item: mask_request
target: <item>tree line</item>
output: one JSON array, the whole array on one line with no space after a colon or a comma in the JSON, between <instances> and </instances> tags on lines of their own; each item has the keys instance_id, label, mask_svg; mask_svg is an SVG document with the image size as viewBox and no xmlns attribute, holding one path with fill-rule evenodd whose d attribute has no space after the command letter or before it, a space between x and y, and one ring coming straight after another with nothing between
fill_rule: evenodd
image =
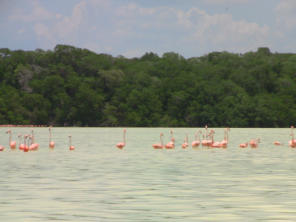
<instances>
[{"instance_id":1,"label":"tree line","mask_svg":"<svg viewBox=\"0 0 296 222\"><path fill-rule=\"evenodd\" d=\"M214 127L288 127L296 124L296 54L288 53L273 53L267 48L260 48L255 52L240 54L225 52L213 52L200 57L185 58L179 54L172 52L165 53L161 56L151 52L145 54L141 57L128 59L122 56L114 57L107 54L98 54L89 50L66 45L58 45L52 50L37 49L33 51L13 50L5 48L0 49L0 124L23 124L69 126L123 126L164 127L195 127L207 125Z\"/></svg>"}]
</instances>

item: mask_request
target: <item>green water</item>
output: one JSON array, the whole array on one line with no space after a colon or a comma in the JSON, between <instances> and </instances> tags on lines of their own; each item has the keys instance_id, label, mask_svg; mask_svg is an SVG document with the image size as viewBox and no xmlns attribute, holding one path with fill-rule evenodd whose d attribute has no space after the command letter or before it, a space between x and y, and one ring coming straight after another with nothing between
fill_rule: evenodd
<instances>
[{"instance_id":1,"label":"green water","mask_svg":"<svg viewBox=\"0 0 296 222\"><path fill-rule=\"evenodd\" d=\"M0 144L6 147L5 151L0 153L0 221L166 221L296 221L296 150L288 147L290 129L231 129L228 149L189 148L184 150L180 147L187 132L190 144L197 129L189 128L173 128L177 147L173 150L154 150L151 144L159 142L159 133L163 131L165 143L169 140L169 128L127 128L127 146L122 150L117 149L114 145L122 140L122 128L53 128L53 136L56 146L54 150L48 149L48 128L35 128L35 137L40 146L38 151L25 153L8 149L8 136L4 133L8 128L0 128ZM258 149L240 149L239 144L258 137L262 139ZM16 140L16 135L30 133L30 128L12 128L13 140ZM71 133L76 151L68 151L68 137ZM215 139L219 141L223 139L223 129L216 129ZM272 145L275 140L282 141L282 146Z\"/></svg>"}]
</instances>

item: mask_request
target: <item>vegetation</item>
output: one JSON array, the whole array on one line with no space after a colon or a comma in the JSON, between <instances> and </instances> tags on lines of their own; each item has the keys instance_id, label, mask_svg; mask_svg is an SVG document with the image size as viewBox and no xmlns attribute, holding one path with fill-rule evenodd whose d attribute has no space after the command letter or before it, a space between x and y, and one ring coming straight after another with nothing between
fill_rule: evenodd
<instances>
[{"instance_id":1,"label":"vegetation","mask_svg":"<svg viewBox=\"0 0 296 222\"><path fill-rule=\"evenodd\" d=\"M121 56L115 57L105 54L97 54L88 50L65 45L57 45L52 52L39 49L31 51L0 49L0 124L29 124L89 126L169 126L190 127L203 126L207 124L212 127L216 126L245 127L287 127L296 123L296 54L271 53L268 48L260 48L255 52L250 52L243 54L236 54L225 52L212 52L205 56L186 59L180 55L173 52L166 53L161 57L153 53L147 53L140 58L127 59Z\"/></svg>"}]
</instances>

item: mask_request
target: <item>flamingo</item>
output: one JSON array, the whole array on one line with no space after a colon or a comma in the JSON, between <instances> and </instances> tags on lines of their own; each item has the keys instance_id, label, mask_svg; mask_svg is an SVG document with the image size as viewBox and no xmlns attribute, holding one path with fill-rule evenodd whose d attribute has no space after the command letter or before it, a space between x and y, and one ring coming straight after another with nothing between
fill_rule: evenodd
<instances>
[{"instance_id":1,"label":"flamingo","mask_svg":"<svg viewBox=\"0 0 296 222\"><path fill-rule=\"evenodd\" d=\"M208 146L208 135L209 137L208 131L208 127L206 124L205 129L205 134L203 134L202 146Z\"/></svg>"},{"instance_id":2,"label":"flamingo","mask_svg":"<svg viewBox=\"0 0 296 222\"><path fill-rule=\"evenodd\" d=\"M160 133L160 142L162 143L158 144L154 144L152 145L154 149L162 149L164 147L163 142L163 138L162 140L163 134L164 133Z\"/></svg>"},{"instance_id":3,"label":"flamingo","mask_svg":"<svg viewBox=\"0 0 296 222\"><path fill-rule=\"evenodd\" d=\"M186 134L184 141L183 145L182 143L182 148L185 149L188 147L188 135Z\"/></svg>"},{"instance_id":4,"label":"flamingo","mask_svg":"<svg viewBox=\"0 0 296 222\"><path fill-rule=\"evenodd\" d=\"M291 134L289 135L293 138L289 141L289 146L292 148L296 148L296 139L294 139L294 131L293 133L294 129L294 126L291 126Z\"/></svg>"},{"instance_id":5,"label":"flamingo","mask_svg":"<svg viewBox=\"0 0 296 222\"><path fill-rule=\"evenodd\" d=\"M16 141L12 141L11 138L12 140L12 134L10 129L5 133L9 134L9 145L11 149L15 149L16 147Z\"/></svg>"},{"instance_id":6,"label":"flamingo","mask_svg":"<svg viewBox=\"0 0 296 222\"><path fill-rule=\"evenodd\" d=\"M229 137L228 132L229 134L230 128L225 128L224 133L224 140L221 141L221 145L223 148L227 148Z\"/></svg>"},{"instance_id":7,"label":"flamingo","mask_svg":"<svg viewBox=\"0 0 296 222\"><path fill-rule=\"evenodd\" d=\"M34 144L33 143L33 139L32 135L29 135L28 138L28 142L29 146L28 144L29 148L29 151L35 150L36 148Z\"/></svg>"},{"instance_id":8,"label":"flamingo","mask_svg":"<svg viewBox=\"0 0 296 222\"><path fill-rule=\"evenodd\" d=\"M257 148L258 146L259 141L260 143L260 138L256 138L258 139L254 139L250 140L249 145L250 143L251 148Z\"/></svg>"},{"instance_id":9,"label":"flamingo","mask_svg":"<svg viewBox=\"0 0 296 222\"><path fill-rule=\"evenodd\" d=\"M4 146L0 145L0 151L4 151L5 147L4 149Z\"/></svg>"},{"instance_id":10,"label":"flamingo","mask_svg":"<svg viewBox=\"0 0 296 222\"><path fill-rule=\"evenodd\" d=\"M206 141L206 146L215 148L219 148L220 144L219 142L214 142L214 137L215 131L213 130L212 129L208 135L208 139Z\"/></svg>"},{"instance_id":11,"label":"flamingo","mask_svg":"<svg viewBox=\"0 0 296 222\"><path fill-rule=\"evenodd\" d=\"M30 136L28 135L24 135L24 142L25 146L23 151L26 152L30 151L29 150L29 144L28 146L29 142L29 139L27 142L27 138Z\"/></svg>"},{"instance_id":12,"label":"flamingo","mask_svg":"<svg viewBox=\"0 0 296 222\"><path fill-rule=\"evenodd\" d=\"M72 144L72 137L73 136L69 135L69 150L74 150L75 148Z\"/></svg>"},{"instance_id":13,"label":"flamingo","mask_svg":"<svg viewBox=\"0 0 296 222\"><path fill-rule=\"evenodd\" d=\"M39 148L39 144L37 143L35 143L34 130L30 131L32 132L31 141L32 139L33 150L37 150Z\"/></svg>"},{"instance_id":14,"label":"flamingo","mask_svg":"<svg viewBox=\"0 0 296 222\"><path fill-rule=\"evenodd\" d=\"M54 141L52 141L52 138L51 125L49 128L49 148L53 148L52 149L56 146L55 145Z\"/></svg>"},{"instance_id":15,"label":"flamingo","mask_svg":"<svg viewBox=\"0 0 296 222\"><path fill-rule=\"evenodd\" d=\"M272 144L276 145L280 145L282 144L278 141L274 141L274 143Z\"/></svg>"},{"instance_id":16,"label":"flamingo","mask_svg":"<svg viewBox=\"0 0 296 222\"><path fill-rule=\"evenodd\" d=\"M25 148L25 141L23 145L21 142L21 138L23 136L19 134L18 136L19 142L19 150L24 150Z\"/></svg>"},{"instance_id":17,"label":"flamingo","mask_svg":"<svg viewBox=\"0 0 296 222\"><path fill-rule=\"evenodd\" d=\"M207 137L208 136L203 134L202 138L203 136L203 140L201 142L203 147L206 146L207 146L208 142Z\"/></svg>"},{"instance_id":18,"label":"flamingo","mask_svg":"<svg viewBox=\"0 0 296 222\"><path fill-rule=\"evenodd\" d=\"M192 144L192 148L197 148L200 144L200 134L202 133L199 129L199 131L195 133L195 139L192 143L191 146ZM197 138L198 135L198 140Z\"/></svg>"},{"instance_id":19,"label":"flamingo","mask_svg":"<svg viewBox=\"0 0 296 222\"><path fill-rule=\"evenodd\" d=\"M221 148L222 147L222 143L220 142L214 142L214 137L215 131L213 130L211 130L210 134L209 134L211 138L211 140L208 140L208 146L214 148Z\"/></svg>"},{"instance_id":20,"label":"flamingo","mask_svg":"<svg viewBox=\"0 0 296 222\"><path fill-rule=\"evenodd\" d=\"M238 146L241 148L247 148L248 146L248 142L244 143L243 143Z\"/></svg>"},{"instance_id":21,"label":"flamingo","mask_svg":"<svg viewBox=\"0 0 296 222\"><path fill-rule=\"evenodd\" d=\"M175 147L175 140L173 135L173 131L171 129L170 131L171 137L171 141L166 144L165 147L167 149L174 149Z\"/></svg>"},{"instance_id":22,"label":"flamingo","mask_svg":"<svg viewBox=\"0 0 296 222\"><path fill-rule=\"evenodd\" d=\"M123 149L125 147L126 143L126 129L124 129L123 132L123 142L120 142L116 144L116 147L120 149Z\"/></svg>"}]
</instances>

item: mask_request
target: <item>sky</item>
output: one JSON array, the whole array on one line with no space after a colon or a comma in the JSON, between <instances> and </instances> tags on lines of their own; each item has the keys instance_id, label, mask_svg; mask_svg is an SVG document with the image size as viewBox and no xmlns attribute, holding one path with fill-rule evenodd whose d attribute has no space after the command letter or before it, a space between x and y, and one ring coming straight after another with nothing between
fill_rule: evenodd
<instances>
[{"instance_id":1,"label":"sky","mask_svg":"<svg viewBox=\"0 0 296 222\"><path fill-rule=\"evenodd\" d=\"M39 49L52 50L58 44L66 44L81 48L86 48L97 53L105 53L115 56L124 56L128 58L140 57L147 52L153 52L161 56L166 52L173 52L178 53L186 58L202 56L214 51L226 51L234 53L243 53L251 51L256 51L258 47L267 47L273 52L296 53L296 0L62 0L0 0L0 48L31 50Z\"/></svg>"}]
</instances>

